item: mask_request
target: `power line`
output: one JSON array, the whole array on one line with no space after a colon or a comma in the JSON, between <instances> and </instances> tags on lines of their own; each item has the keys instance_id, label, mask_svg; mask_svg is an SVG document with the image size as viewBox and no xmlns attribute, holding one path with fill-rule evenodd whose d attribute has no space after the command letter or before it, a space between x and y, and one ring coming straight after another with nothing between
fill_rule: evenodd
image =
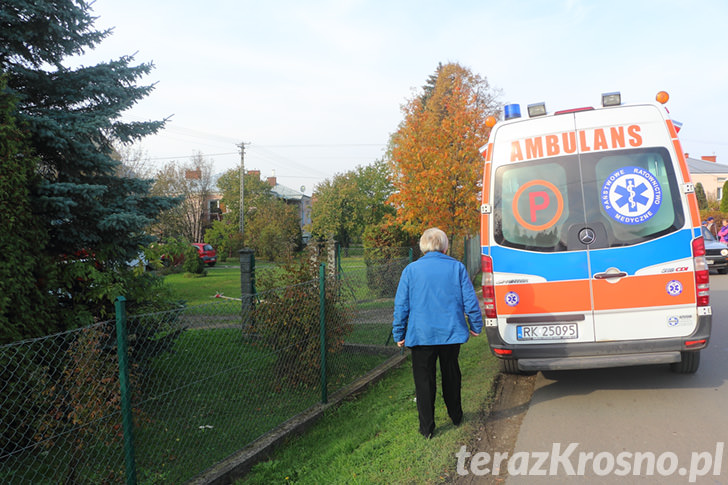
<instances>
[{"instance_id":1,"label":"power line","mask_svg":"<svg viewBox=\"0 0 728 485\"><path fill-rule=\"evenodd\" d=\"M255 145L255 148L326 148L349 147L384 147L384 144L302 144L300 145ZM179 156L152 157L148 160L169 160L189 158L194 155L181 155ZM239 152L222 152L220 153L213 153L209 154L203 153L201 154L208 157L215 156L239 155Z\"/></svg>"},{"instance_id":2,"label":"power line","mask_svg":"<svg viewBox=\"0 0 728 485\"><path fill-rule=\"evenodd\" d=\"M157 157L153 157L149 158L150 161L161 160L173 160L189 158L193 157L195 155L185 155L183 156L177 156ZM240 152L225 152L223 153L215 153L211 154L201 153L201 154L206 157L219 156L236 155Z\"/></svg>"}]
</instances>

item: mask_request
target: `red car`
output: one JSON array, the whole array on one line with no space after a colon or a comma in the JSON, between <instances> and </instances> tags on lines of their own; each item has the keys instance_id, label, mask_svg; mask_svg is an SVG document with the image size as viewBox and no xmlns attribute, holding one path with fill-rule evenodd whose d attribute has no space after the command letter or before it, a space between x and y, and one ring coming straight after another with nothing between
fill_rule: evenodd
<instances>
[{"instance_id":1,"label":"red car","mask_svg":"<svg viewBox=\"0 0 728 485\"><path fill-rule=\"evenodd\" d=\"M217 260L217 256L216 251L210 244L204 243L192 243L197 249L200 257L204 263L211 267L215 265Z\"/></svg>"}]
</instances>

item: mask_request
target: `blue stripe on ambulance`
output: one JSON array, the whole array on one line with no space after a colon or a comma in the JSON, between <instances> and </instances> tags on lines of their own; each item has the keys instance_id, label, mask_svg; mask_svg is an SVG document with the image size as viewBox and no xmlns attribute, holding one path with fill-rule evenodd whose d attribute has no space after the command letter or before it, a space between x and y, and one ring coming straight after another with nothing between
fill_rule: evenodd
<instances>
[{"instance_id":1,"label":"blue stripe on ambulance","mask_svg":"<svg viewBox=\"0 0 728 485\"><path fill-rule=\"evenodd\" d=\"M655 265L692 257L691 247L692 229L686 229L651 241L633 246L590 251L592 268L595 273L604 271L611 267L615 267L629 275L634 275L638 270Z\"/></svg>"},{"instance_id":2,"label":"blue stripe on ambulance","mask_svg":"<svg viewBox=\"0 0 728 485\"><path fill-rule=\"evenodd\" d=\"M587 257L584 251L561 252L555 253L540 253L513 249L500 246L491 246L491 256L493 260L493 268L495 273L511 273L522 274L525 267L529 274L540 276L549 281L575 280L588 278Z\"/></svg>"},{"instance_id":3,"label":"blue stripe on ambulance","mask_svg":"<svg viewBox=\"0 0 728 485\"><path fill-rule=\"evenodd\" d=\"M592 268L594 272L601 272L611 267L615 267L632 275L642 268L692 257L691 250L692 230L687 229L644 243L633 246L594 250L590 252ZM549 281L563 281L585 279L589 277L586 253L582 251L574 251L554 253L543 253L520 250L498 246L491 246L490 251L493 261L494 272L522 274L524 268L528 268L528 274L540 276ZM665 259L669 254L669 260Z\"/></svg>"}]
</instances>

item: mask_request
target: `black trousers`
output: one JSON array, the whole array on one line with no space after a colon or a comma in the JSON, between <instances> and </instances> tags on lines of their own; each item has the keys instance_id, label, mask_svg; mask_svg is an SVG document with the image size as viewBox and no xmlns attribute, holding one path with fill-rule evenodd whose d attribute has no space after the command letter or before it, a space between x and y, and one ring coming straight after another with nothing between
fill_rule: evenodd
<instances>
[{"instance_id":1,"label":"black trousers","mask_svg":"<svg viewBox=\"0 0 728 485\"><path fill-rule=\"evenodd\" d=\"M461 374L458 361L460 344L451 344L449 345L417 346L411 347L412 362L418 412L419 416L419 430L422 435L427 436L431 435L435 428L434 415L436 391L436 360L440 360L440 366L443 398L450 418L455 425L460 424L463 414L461 403Z\"/></svg>"}]
</instances>

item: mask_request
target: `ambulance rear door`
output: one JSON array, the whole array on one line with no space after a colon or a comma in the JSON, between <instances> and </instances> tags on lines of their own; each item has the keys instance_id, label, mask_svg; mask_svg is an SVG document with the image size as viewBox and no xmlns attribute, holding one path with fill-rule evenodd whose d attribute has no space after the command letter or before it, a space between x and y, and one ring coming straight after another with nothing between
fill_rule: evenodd
<instances>
[{"instance_id":1,"label":"ambulance rear door","mask_svg":"<svg viewBox=\"0 0 728 485\"><path fill-rule=\"evenodd\" d=\"M492 205L488 252L492 259L499 332L504 341L510 344L536 345L575 342L594 342L595 336L591 289L591 274L588 248L578 240L587 223L574 115L563 115L510 122L495 126L492 136ZM600 235L606 232L606 227L592 227Z\"/></svg>"},{"instance_id":2,"label":"ambulance rear door","mask_svg":"<svg viewBox=\"0 0 728 485\"><path fill-rule=\"evenodd\" d=\"M567 240L575 240L588 250L589 268L594 314L594 341L610 341L688 336L697 326L696 294L691 245L694 234L686 200L682 190L684 186L665 118L658 107L652 104L579 112L568 115L574 122L577 132L586 221L583 226L568 227Z\"/></svg>"}]
</instances>

